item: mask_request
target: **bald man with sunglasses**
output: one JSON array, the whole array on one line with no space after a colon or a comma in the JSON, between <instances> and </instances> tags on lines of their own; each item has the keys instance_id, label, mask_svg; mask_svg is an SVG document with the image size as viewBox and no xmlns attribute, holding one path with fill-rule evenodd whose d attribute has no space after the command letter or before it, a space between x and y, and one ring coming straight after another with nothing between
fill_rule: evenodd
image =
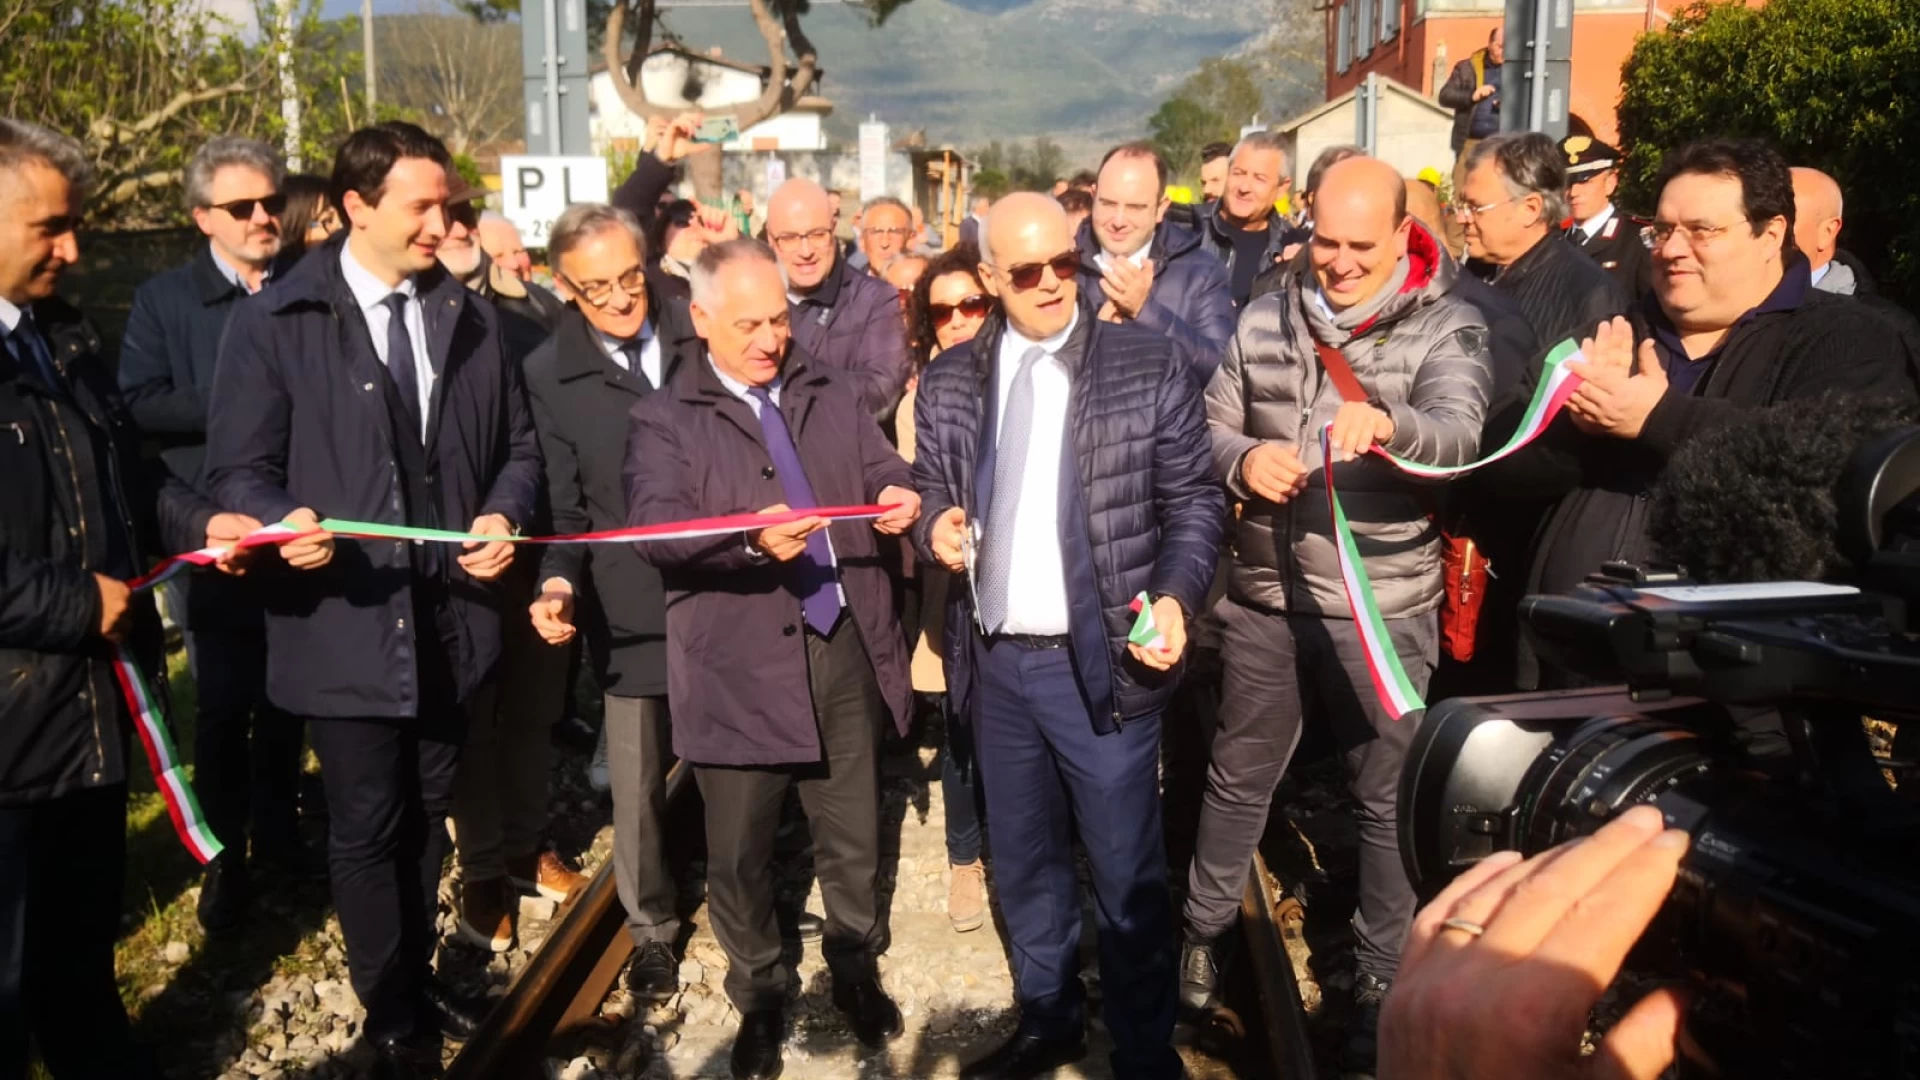
<instances>
[{"instance_id":1,"label":"bald man with sunglasses","mask_svg":"<svg viewBox=\"0 0 1920 1080\"><path fill-rule=\"evenodd\" d=\"M1165 333L1103 319L1079 286L1080 255L1064 209L1046 196L1026 193L995 203L985 226L980 277L1001 306L972 341L949 350L928 366L917 387L914 479L925 512L911 534L923 559L966 575L949 593L945 657L950 721L972 725L998 879L1000 904L1011 940L1021 1024L1007 1043L962 1069L962 1077L1025 1080L1084 1056L1086 1008L1079 970L1080 907L1071 840L1076 827L1090 859L1100 940L1100 974L1115 1077L1159 1080L1183 1074L1170 1043L1175 1019L1175 961L1157 779L1161 714L1180 676L1188 623L1206 597L1225 515L1222 492L1212 476L1199 390ZM1131 601L1145 595L1159 639L1130 643Z\"/></svg>"}]
</instances>

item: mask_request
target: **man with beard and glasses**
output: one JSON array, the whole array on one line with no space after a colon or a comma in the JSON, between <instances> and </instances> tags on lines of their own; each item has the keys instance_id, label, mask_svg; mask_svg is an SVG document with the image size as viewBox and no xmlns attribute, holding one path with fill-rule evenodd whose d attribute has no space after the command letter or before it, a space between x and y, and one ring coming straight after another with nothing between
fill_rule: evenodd
<instances>
[{"instance_id":1,"label":"man with beard and glasses","mask_svg":"<svg viewBox=\"0 0 1920 1080\"><path fill-rule=\"evenodd\" d=\"M137 289L122 345L119 383L134 420L169 474L205 493L207 406L219 343L237 302L265 287L282 244L284 162L275 150L251 139L222 135L207 142L191 157L185 173L186 200L195 224L207 240L185 264L159 274ZM272 709L265 696L266 663L263 624L255 579L198 574L167 585L176 621L184 628L189 664L199 693L194 749L196 794L224 851L206 867L196 911L206 932L222 934L238 927L252 893L249 862L297 877L325 871L298 837L296 800L303 735L300 721Z\"/></svg>"}]
</instances>

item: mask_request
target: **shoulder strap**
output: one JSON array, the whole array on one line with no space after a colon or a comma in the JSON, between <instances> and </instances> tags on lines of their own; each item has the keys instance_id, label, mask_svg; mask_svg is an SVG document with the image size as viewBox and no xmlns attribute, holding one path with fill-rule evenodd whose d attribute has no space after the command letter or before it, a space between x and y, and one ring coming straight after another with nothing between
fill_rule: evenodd
<instances>
[{"instance_id":1,"label":"shoulder strap","mask_svg":"<svg viewBox=\"0 0 1920 1080\"><path fill-rule=\"evenodd\" d=\"M1348 362L1340 350L1314 339L1314 345L1323 367L1344 401L1366 403L1371 399L1360 383Z\"/></svg>"}]
</instances>

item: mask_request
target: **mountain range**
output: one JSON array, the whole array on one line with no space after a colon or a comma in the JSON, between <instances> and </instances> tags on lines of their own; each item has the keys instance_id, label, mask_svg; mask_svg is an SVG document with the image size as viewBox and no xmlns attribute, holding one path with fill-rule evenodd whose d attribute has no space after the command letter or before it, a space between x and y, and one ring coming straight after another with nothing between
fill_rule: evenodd
<instances>
[{"instance_id":1,"label":"mountain range","mask_svg":"<svg viewBox=\"0 0 1920 1080\"><path fill-rule=\"evenodd\" d=\"M991 140L1014 141L1046 134L1067 149L1070 160L1082 159L1100 145L1147 134L1147 117L1202 60L1241 51L1272 30L1273 0L911 0L876 27L863 7L816 1L803 23L821 58L823 78L817 91L835 104L828 132L851 141L858 123L873 114L891 125L896 138L919 128L933 145L976 147ZM663 29L691 48L721 47L726 57L749 63L766 63L766 49L743 2L736 6L667 7L662 14ZM376 0L376 14L418 12L420 0ZM354 14L358 0L326 0L323 12L330 16ZM1300 32L1320 33L1318 17Z\"/></svg>"}]
</instances>

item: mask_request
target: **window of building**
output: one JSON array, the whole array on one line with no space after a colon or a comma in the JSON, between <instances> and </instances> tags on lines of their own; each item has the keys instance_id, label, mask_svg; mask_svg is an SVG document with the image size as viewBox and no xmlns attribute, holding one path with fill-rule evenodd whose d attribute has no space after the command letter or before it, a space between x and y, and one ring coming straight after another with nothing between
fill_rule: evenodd
<instances>
[{"instance_id":1,"label":"window of building","mask_svg":"<svg viewBox=\"0 0 1920 1080\"><path fill-rule=\"evenodd\" d=\"M1359 5L1355 15L1357 35L1356 55L1363 56L1370 54L1376 42L1375 0L1358 0Z\"/></svg>"},{"instance_id":2,"label":"window of building","mask_svg":"<svg viewBox=\"0 0 1920 1080\"><path fill-rule=\"evenodd\" d=\"M1400 29L1402 11L1400 0L1380 0L1380 40L1384 42L1394 40Z\"/></svg>"},{"instance_id":3,"label":"window of building","mask_svg":"<svg viewBox=\"0 0 1920 1080\"><path fill-rule=\"evenodd\" d=\"M1335 43L1336 47L1336 70L1345 73L1352 65L1352 49L1351 45L1352 13L1351 4L1343 4L1336 9Z\"/></svg>"}]
</instances>

